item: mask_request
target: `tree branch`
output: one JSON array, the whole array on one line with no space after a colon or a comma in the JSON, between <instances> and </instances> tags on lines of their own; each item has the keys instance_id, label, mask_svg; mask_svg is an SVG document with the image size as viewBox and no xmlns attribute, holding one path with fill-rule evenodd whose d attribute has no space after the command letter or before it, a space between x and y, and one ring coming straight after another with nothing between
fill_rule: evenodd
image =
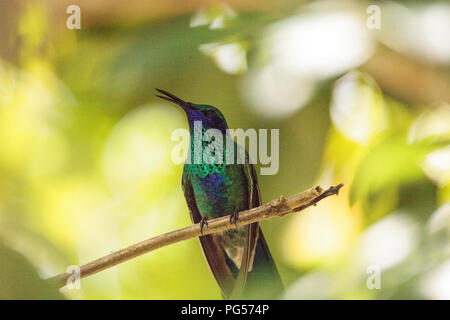
<instances>
[{"instance_id":1,"label":"tree branch","mask_svg":"<svg viewBox=\"0 0 450 320\"><path fill-rule=\"evenodd\" d=\"M343 184L339 184L324 191L320 186L313 188L288 198L281 197L268 203L252 209L239 212L239 218L236 224L230 222L229 216L208 220L208 224L203 226L202 234L200 228L200 223L160 235L143 241L112 253L81 266L79 270L81 278L84 278L151 251L174 243L183 241L192 238L225 230L271 218L276 216L281 217L292 212L297 212L315 204L325 198L334 194L338 195L339 191ZM59 287L65 286L67 281L73 274L73 272L66 272L47 279L50 284Z\"/></svg>"}]
</instances>

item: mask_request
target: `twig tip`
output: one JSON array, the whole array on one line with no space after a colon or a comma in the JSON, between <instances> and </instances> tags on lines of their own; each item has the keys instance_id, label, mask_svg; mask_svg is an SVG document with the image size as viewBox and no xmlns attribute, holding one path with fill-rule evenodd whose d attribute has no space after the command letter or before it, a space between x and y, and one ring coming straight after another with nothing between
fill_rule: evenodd
<instances>
[{"instance_id":1,"label":"twig tip","mask_svg":"<svg viewBox=\"0 0 450 320\"><path fill-rule=\"evenodd\" d=\"M339 184L334 187L336 195L338 195L340 190L344 185L345 184L341 183Z\"/></svg>"}]
</instances>

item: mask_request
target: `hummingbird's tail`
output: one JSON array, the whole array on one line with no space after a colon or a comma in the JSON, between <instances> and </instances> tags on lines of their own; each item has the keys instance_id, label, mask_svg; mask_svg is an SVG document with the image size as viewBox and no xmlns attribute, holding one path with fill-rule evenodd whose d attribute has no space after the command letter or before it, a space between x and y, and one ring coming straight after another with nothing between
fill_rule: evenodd
<instances>
[{"instance_id":1,"label":"hummingbird's tail","mask_svg":"<svg viewBox=\"0 0 450 320\"><path fill-rule=\"evenodd\" d=\"M244 296L247 299L275 299L279 298L284 289L284 287L277 269L266 242L260 227L259 229L259 234L255 252L252 271L248 273Z\"/></svg>"}]
</instances>

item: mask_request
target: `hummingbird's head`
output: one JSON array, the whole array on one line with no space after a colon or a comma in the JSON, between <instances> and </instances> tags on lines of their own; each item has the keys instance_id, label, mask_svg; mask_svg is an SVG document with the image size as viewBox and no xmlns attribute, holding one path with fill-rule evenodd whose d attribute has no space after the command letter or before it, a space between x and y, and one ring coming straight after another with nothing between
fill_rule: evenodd
<instances>
[{"instance_id":1,"label":"hummingbird's head","mask_svg":"<svg viewBox=\"0 0 450 320\"><path fill-rule=\"evenodd\" d=\"M228 128L226 121L223 115L216 107L208 105L195 104L190 102L186 102L181 99L170 93L160 89L155 89L160 93L164 95L155 95L160 98L174 103L180 106L185 112L189 123L190 129L194 129L194 121L201 121L202 127L206 129L214 128L219 130L223 132Z\"/></svg>"}]
</instances>

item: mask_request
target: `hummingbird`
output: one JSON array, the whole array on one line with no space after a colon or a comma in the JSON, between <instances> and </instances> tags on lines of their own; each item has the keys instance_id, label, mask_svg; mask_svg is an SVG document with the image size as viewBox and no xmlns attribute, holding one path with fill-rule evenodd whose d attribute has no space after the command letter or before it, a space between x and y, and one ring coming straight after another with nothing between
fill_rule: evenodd
<instances>
[{"instance_id":1,"label":"hummingbird","mask_svg":"<svg viewBox=\"0 0 450 320\"><path fill-rule=\"evenodd\" d=\"M193 160L196 151L200 150L203 156L199 161L185 161L182 177L182 187L192 223L200 223L201 231L209 219L230 215L231 223L236 223L239 218L238 213L261 205L261 197L255 168L249 160L247 151L229 136L227 123L222 113L214 106L187 102L168 92L160 89L155 89L162 95L155 95L160 98L174 103L183 109L187 117L190 133L190 142L187 160ZM283 284L258 222L224 231L200 236L199 239L204 255L224 299L251 298L274 298L283 291ZM195 148L195 139L199 139L195 132L196 122L201 124L202 133L209 129L214 129L222 134L224 141L232 141L234 154L245 154L245 162L239 162L226 156L227 151L223 147L216 155L214 150L209 161L205 158L206 150L214 139L207 140L201 135L200 148Z\"/></svg>"}]
</instances>

